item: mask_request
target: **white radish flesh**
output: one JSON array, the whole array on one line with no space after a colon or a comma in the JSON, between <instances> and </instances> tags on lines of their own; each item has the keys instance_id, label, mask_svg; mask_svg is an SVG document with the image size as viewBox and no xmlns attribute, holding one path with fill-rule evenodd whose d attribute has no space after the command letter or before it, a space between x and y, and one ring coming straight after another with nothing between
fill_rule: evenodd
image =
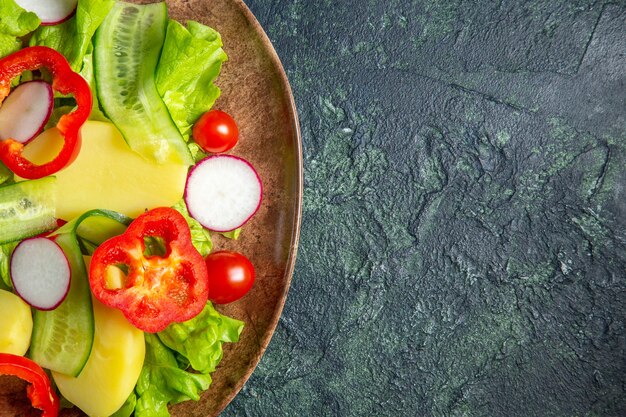
<instances>
[{"instance_id":1,"label":"white radish flesh","mask_svg":"<svg viewBox=\"0 0 626 417\"><path fill-rule=\"evenodd\" d=\"M213 231L222 232L234 230L246 223L256 212L260 206L262 197L262 186L261 181L256 171L249 162L241 158L229 155L214 155L206 158L199 162L190 172L187 179L184 198L190 215L206 228Z\"/></svg>"},{"instance_id":2,"label":"white radish flesh","mask_svg":"<svg viewBox=\"0 0 626 417\"><path fill-rule=\"evenodd\" d=\"M13 139L21 143L27 143L38 135L44 127L50 117L54 105L52 88L47 82L41 81L30 81L17 86L2 103L0 106L0 140Z\"/></svg>"},{"instance_id":3,"label":"white radish flesh","mask_svg":"<svg viewBox=\"0 0 626 417\"><path fill-rule=\"evenodd\" d=\"M39 310L51 310L59 306L67 295L70 285L71 272L68 260L62 249L52 240L41 237L25 239L15 248L11 257L10 271L12 283L16 293L28 304Z\"/></svg>"},{"instance_id":4,"label":"white radish flesh","mask_svg":"<svg viewBox=\"0 0 626 417\"><path fill-rule=\"evenodd\" d=\"M72 16L77 6L78 0L15 0L19 6L28 11L35 13L41 21L41 25L54 25L63 22Z\"/></svg>"}]
</instances>

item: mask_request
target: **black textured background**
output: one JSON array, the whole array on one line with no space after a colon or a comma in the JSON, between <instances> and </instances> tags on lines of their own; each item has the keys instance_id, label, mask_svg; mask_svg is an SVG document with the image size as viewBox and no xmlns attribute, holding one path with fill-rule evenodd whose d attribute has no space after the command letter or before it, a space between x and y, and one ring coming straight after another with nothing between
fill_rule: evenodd
<instances>
[{"instance_id":1,"label":"black textured background","mask_svg":"<svg viewBox=\"0 0 626 417\"><path fill-rule=\"evenodd\" d=\"M230 416L626 416L626 2L574 0L508 1L248 0L249 5L275 45L290 78L300 113L305 155L304 217L299 255L291 292L272 343L249 382L224 413Z\"/></svg>"}]
</instances>

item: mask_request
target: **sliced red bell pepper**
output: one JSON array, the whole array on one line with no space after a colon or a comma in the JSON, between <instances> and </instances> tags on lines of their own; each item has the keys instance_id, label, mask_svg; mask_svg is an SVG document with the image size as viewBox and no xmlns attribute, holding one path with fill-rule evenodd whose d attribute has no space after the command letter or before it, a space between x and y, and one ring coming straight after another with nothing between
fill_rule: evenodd
<instances>
[{"instance_id":1,"label":"sliced red bell pepper","mask_svg":"<svg viewBox=\"0 0 626 417\"><path fill-rule=\"evenodd\" d=\"M183 216L174 209L164 207L150 210L134 220L123 234L107 240L94 251L90 264L89 279L92 291L95 297L104 304L121 310L130 323L147 333L154 333L164 330L170 323L187 321L200 313L206 304L208 297L208 275L206 265L202 256L192 244L189 227ZM146 255L146 238L161 238L165 248L165 254ZM125 272L122 284L119 288L107 284L113 266Z\"/></svg>"},{"instance_id":2,"label":"sliced red bell pepper","mask_svg":"<svg viewBox=\"0 0 626 417\"><path fill-rule=\"evenodd\" d=\"M72 94L76 102L77 108L70 113L63 115L56 126L65 140L63 147L54 159L41 165L35 164L22 156L23 144L12 139L0 140L0 160L11 170L20 177L28 179L35 179L50 175L62 169L71 163L79 153L81 144L80 129L89 116L92 108L92 96L90 88L84 78L77 73L73 72L64 56L53 49L42 46L27 47L0 60L0 105L10 93L12 80L26 71L46 68L53 76L52 89L65 95Z\"/></svg>"},{"instance_id":3,"label":"sliced red bell pepper","mask_svg":"<svg viewBox=\"0 0 626 417\"><path fill-rule=\"evenodd\" d=\"M31 402L32 406L43 411L42 417L57 417L60 406L59 398L52 388L49 378L42 368L33 361L27 358L21 356L5 353L0 353L0 375L10 375L19 377L29 383L27 387L27 395Z\"/></svg>"}]
</instances>

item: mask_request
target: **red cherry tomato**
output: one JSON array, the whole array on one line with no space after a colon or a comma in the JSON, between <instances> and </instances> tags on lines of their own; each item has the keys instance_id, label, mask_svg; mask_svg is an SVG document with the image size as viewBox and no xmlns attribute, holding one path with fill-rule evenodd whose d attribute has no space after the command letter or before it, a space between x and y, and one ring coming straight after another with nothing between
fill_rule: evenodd
<instances>
[{"instance_id":1,"label":"red cherry tomato","mask_svg":"<svg viewBox=\"0 0 626 417\"><path fill-rule=\"evenodd\" d=\"M195 124L192 131L193 137L196 143L206 152L219 153L225 152L233 148L237 144L239 134L237 125L233 118L228 114L219 110L212 110L203 114Z\"/></svg>"},{"instance_id":2,"label":"red cherry tomato","mask_svg":"<svg viewBox=\"0 0 626 417\"><path fill-rule=\"evenodd\" d=\"M247 257L237 252L231 251L220 251L209 254L206 258L206 262L209 278L209 300L217 304L226 304L237 300L244 296L250 289L254 283L255 275L254 267Z\"/></svg>"}]
</instances>

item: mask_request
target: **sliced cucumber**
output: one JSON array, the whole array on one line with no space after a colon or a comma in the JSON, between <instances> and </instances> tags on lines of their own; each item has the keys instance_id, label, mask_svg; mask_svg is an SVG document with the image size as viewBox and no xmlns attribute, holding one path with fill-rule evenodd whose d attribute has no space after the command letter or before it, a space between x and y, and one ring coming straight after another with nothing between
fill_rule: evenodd
<instances>
[{"instance_id":1,"label":"sliced cucumber","mask_svg":"<svg viewBox=\"0 0 626 417\"><path fill-rule=\"evenodd\" d=\"M64 225L53 233L52 236L60 234L75 234L81 247L85 249L81 252L86 255L91 255L96 247L112 237L122 234L133 219L114 211L99 209L95 209L87 212Z\"/></svg>"},{"instance_id":2,"label":"sliced cucumber","mask_svg":"<svg viewBox=\"0 0 626 417\"><path fill-rule=\"evenodd\" d=\"M167 8L165 2L140 5L117 1L96 33L94 43L94 59L96 86L100 103L105 113L118 128L131 148L146 158L159 163L177 163L192 166L193 160L184 140L179 132L158 92L155 82L155 74L165 36L167 19Z\"/></svg>"},{"instance_id":3,"label":"sliced cucumber","mask_svg":"<svg viewBox=\"0 0 626 417\"><path fill-rule=\"evenodd\" d=\"M57 225L55 216L56 210L56 177L46 177L38 180L24 181L9 185L0 188L0 244L11 242L27 238L54 229Z\"/></svg>"},{"instance_id":4,"label":"sliced cucumber","mask_svg":"<svg viewBox=\"0 0 626 417\"><path fill-rule=\"evenodd\" d=\"M94 320L89 283L85 264L75 235L71 233L57 235L55 240L67 256L71 270L71 281L69 293L64 301L56 309L49 311L43 311L35 310L33 317L33 331L29 353L29 357L41 366L54 371L72 376L76 376L80 373L88 359L92 348L94 333Z\"/></svg>"}]
</instances>

